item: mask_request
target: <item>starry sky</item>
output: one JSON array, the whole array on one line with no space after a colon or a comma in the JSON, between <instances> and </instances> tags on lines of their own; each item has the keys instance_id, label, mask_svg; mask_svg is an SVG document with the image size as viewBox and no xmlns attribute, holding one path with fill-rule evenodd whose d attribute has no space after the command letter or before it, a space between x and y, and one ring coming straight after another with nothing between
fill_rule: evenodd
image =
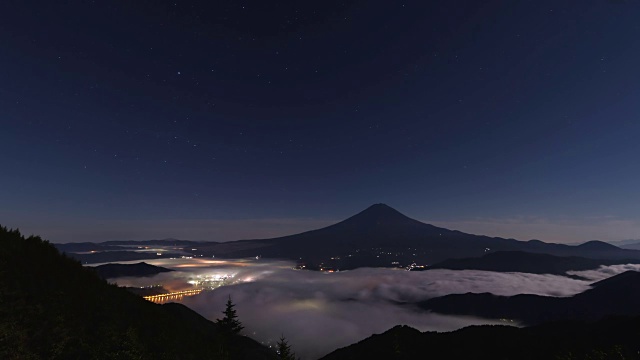
<instances>
[{"instance_id":1,"label":"starry sky","mask_svg":"<svg viewBox=\"0 0 640 360\"><path fill-rule=\"evenodd\" d=\"M81 0L55 1L7 0L0 5L0 223L59 242L178 237L197 240L225 240L282 235L328 225L381 201L418 220L469 232L517 238L565 242L640 238L640 65L640 1L587 0L485 1L471 0L395 1L245 1Z\"/></svg>"}]
</instances>

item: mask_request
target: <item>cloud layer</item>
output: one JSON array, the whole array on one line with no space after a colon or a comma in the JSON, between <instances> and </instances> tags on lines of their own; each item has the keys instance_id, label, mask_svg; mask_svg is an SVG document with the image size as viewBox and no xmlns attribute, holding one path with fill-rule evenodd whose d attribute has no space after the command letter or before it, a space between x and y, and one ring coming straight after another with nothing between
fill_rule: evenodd
<instances>
[{"instance_id":1,"label":"cloud layer","mask_svg":"<svg viewBox=\"0 0 640 360\"><path fill-rule=\"evenodd\" d=\"M474 324L487 324L496 322L484 319L440 315L419 310L412 303L452 293L487 292L506 296L524 293L554 296L570 296L588 289L591 282L552 275L474 271L435 270L420 272L409 272L401 270L364 268L329 274L291 269L292 263L284 261L250 260L176 259L150 261L155 265L173 268L177 271L148 278L121 278L116 280L120 285L141 286L161 284L171 290L180 290L192 287L193 282L205 279L227 279L219 282L220 287L212 291L206 291L196 296L184 298L183 303L212 321L220 316L229 295L237 305L238 315L245 326L246 334L266 344L273 344L281 335L285 335L298 354L305 359L317 358L337 348L351 344L376 333L381 333L396 325L405 324L423 331L448 331ZM623 271L625 266L602 268L584 277L595 280Z\"/></svg>"},{"instance_id":2,"label":"cloud layer","mask_svg":"<svg viewBox=\"0 0 640 360\"><path fill-rule=\"evenodd\" d=\"M570 275L576 275L589 280L593 282L602 280L621 273L628 271L640 271L640 264L620 264L622 265L602 266L596 270L578 271L568 271L567 273Z\"/></svg>"},{"instance_id":3,"label":"cloud layer","mask_svg":"<svg viewBox=\"0 0 640 360\"><path fill-rule=\"evenodd\" d=\"M531 293L545 295L568 296L588 289L588 283L563 277L527 274L505 274L477 271L456 271L442 270L422 272L412 272L384 269L358 269L353 271L331 274L288 270L275 272L259 280L224 287L185 299L183 303L210 319L220 317L226 297L231 296L246 327L249 335L268 344L273 344L281 334L285 335L300 355L307 359L317 358L337 348L345 346L400 324L408 325L423 331L449 331L474 324L486 324L498 322L465 317L446 316L422 311L409 304L417 301L452 293L477 292L491 292L502 295L514 295L520 293Z\"/></svg>"}]
</instances>

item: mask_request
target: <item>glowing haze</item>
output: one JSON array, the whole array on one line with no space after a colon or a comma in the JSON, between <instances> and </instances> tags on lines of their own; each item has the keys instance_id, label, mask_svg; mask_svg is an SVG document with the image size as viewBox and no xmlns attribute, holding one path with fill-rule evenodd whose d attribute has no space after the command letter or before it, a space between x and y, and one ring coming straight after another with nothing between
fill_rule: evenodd
<instances>
[{"instance_id":1,"label":"glowing haze","mask_svg":"<svg viewBox=\"0 0 640 360\"><path fill-rule=\"evenodd\" d=\"M110 279L121 285L142 286L161 284L171 291L194 289L194 283L218 288L182 299L183 303L212 321L219 317L229 295L237 305L238 313L246 328L246 334L266 344L273 344L281 334L285 335L298 353L305 359L314 359L340 347L345 346L400 324L408 325L424 331L448 331L474 324L489 324L497 322L491 320L441 315L422 311L410 304L426 299L453 293L486 292L507 296L524 293L554 296L570 296L588 289L591 282L631 269L640 270L638 265L603 267L599 270L575 273L591 280L578 280L562 276L478 271L435 270L420 272L409 272L402 270L361 268L351 271L328 273L293 270L291 262L248 259L227 260L205 259L169 259L147 261L155 265L168 267L177 271L146 278L128 278Z\"/></svg>"}]
</instances>

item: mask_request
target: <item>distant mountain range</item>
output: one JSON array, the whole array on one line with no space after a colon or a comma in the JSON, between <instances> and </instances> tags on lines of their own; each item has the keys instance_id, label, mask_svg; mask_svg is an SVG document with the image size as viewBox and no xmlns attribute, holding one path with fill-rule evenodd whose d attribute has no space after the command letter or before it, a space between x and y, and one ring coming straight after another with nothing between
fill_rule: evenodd
<instances>
[{"instance_id":1,"label":"distant mountain range","mask_svg":"<svg viewBox=\"0 0 640 360\"><path fill-rule=\"evenodd\" d=\"M640 250L640 242L636 243L634 243L626 244L620 247L627 249Z\"/></svg>"},{"instance_id":2,"label":"distant mountain range","mask_svg":"<svg viewBox=\"0 0 640 360\"><path fill-rule=\"evenodd\" d=\"M484 293L453 294L427 300L418 304L422 309L444 314L465 315L497 319L511 319L529 325L540 324L544 322L563 320L571 320L594 321L606 316L617 315L640 316L640 272L628 271L593 284L593 288L574 296L565 298L523 294L508 297Z\"/></svg>"},{"instance_id":3,"label":"distant mountain range","mask_svg":"<svg viewBox=\"0 0 640 360\"><path fill-rule=\"evenodd\" d=\"M550 274L566 276L568 271L580 271L596 269L603 265L609 265L633 263L638 261L625 259L617 260L592 259L574 256L568 257L564 257L546 254L521 252L522 251L498 251L476 258L450 259L444 261L424 268L416 268L411 270L416 271L423 271L435 269L464 270L478 270L502 272L518 272L540 274Z\"/></svg>"},{"instance_id":4,"label":"distant mountain range","mask_svg":"<svg viewBox=\"0 0 640 360\"><path fill-rule=\"evenodd\" d=\"M143 246L148 245L175 246L173 247L191 246L195 246L204 243L217 243L215 242L207 241L203 241L183 240L171 238L164 239L142 240L139 241L131 240L115 240L103 242L101 244L112 246L118 246L129 245L133 243Z\"/></svg>"},{"instance_id":5,"label":"distant mountain range","mask_svg":"<svg viewBox=\"0 0 640 360\"><path fill-rule=\"evenodd\" d=\"M376 204L341 222L327 227L298 234L269 239L245 240L221 243L207 242L193 242L182 240L152 240L145 242L113 241L95 245L109 247L118 246L123 251L125 246L151 244L155 245L172 246L194 256L217 257L251 257L280 258L300 261L310 269L351 269L359 267L405 267L415 263L419 265L435 264L448 259L478 257L497 251L515 251L562 256L573 256L591 259L640 262L640 251L620 248L601 241L591 241L577 246L542 242L538 240L525 241L469 234L430 225L410 218L384 204ZM144 259L158 257L154 254L141 253L130 250L119 253L99 252L92 254L74 254L73 244L58 244L58 248L86 263ZM84 252L91 246L83 245Z\"/></svg>"},{"instance_id":6,"label":"distant mountain range","mask_svg":"<svg viewBox=\"0 0 640 360\"><path fill-rule=\"evenodd\" d=\"M606 241L609 243L613 245L617 246L621 248L627 248L627 246L635 246L640 245L640 239L625 239L627 240L622 240Z\"/></svg>"},{"instance_id":7,"label":"distant mountain range","mask_svg":"<svg viewBox=\"0 0 640 360\"><path fill-rule=\"evenodd\" d=\"M405 266L415 263L420 265L433 264L449 259L457 258L478 257L495 251L516 251L564 256L574 256L593 259L640 261L640 251L623 249L601 241L592 241L576 246L561 244L547 243L537 240L523 241L470 234L429 225L410 218L384 204L377 204L339 223L320 229L278 238L234 242L238 244L251 245L249 249L224 249L230 244L218 244L211 246L201 246L202 250L207 250L218 255L239 257L260 255L264 257L275 257L293 259L301 259L314 265L321 265L326 268L350 269L365 266Z\"/></svg>"},{"instance_id":8,"label":"distant mountain range","mask_svg":"<svg viewBox=\"0 0 640 360\"><path fill-rule=\"evenodd\" d=\"M142 252L130 250L119 250L115 251L109 250L111 251L98 251L91 253L77 253L66 251L64 253L84 264L88 264L105 263L123 261L132 261L152 259L161 257L168 258L184 256L182 253L167 252L161 253L163 255L158 255L157 253L147 252Z\"/></svg>"}]
</instances>

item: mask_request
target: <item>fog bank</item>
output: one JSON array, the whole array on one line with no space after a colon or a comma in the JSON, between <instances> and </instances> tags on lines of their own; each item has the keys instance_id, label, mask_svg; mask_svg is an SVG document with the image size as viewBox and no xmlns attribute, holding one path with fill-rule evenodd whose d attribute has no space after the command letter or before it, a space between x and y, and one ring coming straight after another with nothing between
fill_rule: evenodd
<instances>
[{"instance_id":1,"label":"fog bank","mask_svg":"<svg viewBox=\"0 0 640 360\"><path fill-rule=\"evenodd\" d=\"M124 278L114 279L119 285L134 286L162 285L173 291L193 288L195 283L218 288L190 297L185 297L182 302L210 320L221 317L227 297L232 296L247 335L268 345L273 345L281 335L285 336L299 356L305 359L314 359L338 348L361 340L375 333L381 333L396 325L408 325L423 331L449 331L473 324L494 324L499 322L483 319L443 315L425 312L411 305L416 302L453 293L486 292L508 296L524 293L552 296L570 296L588 289L591 281L574 279L563 276L466 270L435 270L415 272L393 269L368 268L332 273L293 270L292 262L252 259L222 260L197 258L193 259L161 259L147 262L177 270L147 278ZM604 267L591 273L582 271L578 275L595 280L621 272L629 266L622 265L615 267Z\"/></svg>"}]
</instances>

